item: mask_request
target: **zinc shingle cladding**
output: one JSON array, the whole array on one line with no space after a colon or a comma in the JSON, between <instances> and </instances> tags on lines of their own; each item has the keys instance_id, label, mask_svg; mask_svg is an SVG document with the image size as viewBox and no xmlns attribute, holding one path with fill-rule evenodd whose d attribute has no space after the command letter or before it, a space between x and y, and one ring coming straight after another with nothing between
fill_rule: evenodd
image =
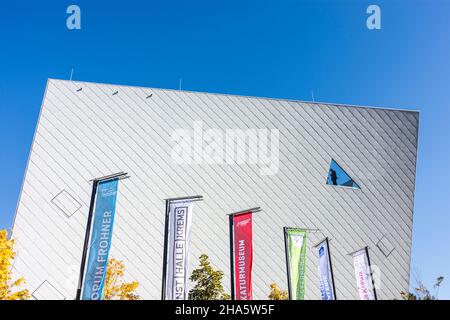
<instances>
[{"instance_id":1,"label":"zinc shingle cladding","mask_svg":"<svg viewBox=\"0 0 450 320\"><path fill-rule=\"evenodd\" d=\"M253 287L255 299L267 299L270 284L274 282L286 289L284 244L282 228L287 225L320 230L308 234L306 299L319 299L316 250L313 246L326 236L330 238L330 247L338 299L358 299L352 259L349 253L368 245L372 264L379 268L377 293L380 299L399 298L399 292L408 288L409 279L419 113L417 112L215 94L56 80L49 80L47 86L19 201L13 230L18 254L14 267L16 274L26 277L27 287L33 292L45 281L57 290L47 297L62 296L69 300L75 297L91 190L91 179L121 171L128 172L131 177L120 182L112 247L110 256L125 261L127 279L140 281L139 293L145 299L160 299L164 227L164 198L202 194L206 200L195 205L192 231L191 268L195 266L201 253L207 253L216 267L224 271L224 284L229 291L229 246L227 213L260 205L263 211L254 214L254 250ZM178 128L192 129L194 121L202 121L204 129L255 128L280 129L279 172L271 176L263 176L255 165L196 164L179 166L171 161L172 131ZM330 161L333 157L360 186L361 190L330 186L325 183ZM395 249L386 257L376 244L384 237ZM45 293L37 292L35 296L45 297Z\"/></svg>"}]
</instances>

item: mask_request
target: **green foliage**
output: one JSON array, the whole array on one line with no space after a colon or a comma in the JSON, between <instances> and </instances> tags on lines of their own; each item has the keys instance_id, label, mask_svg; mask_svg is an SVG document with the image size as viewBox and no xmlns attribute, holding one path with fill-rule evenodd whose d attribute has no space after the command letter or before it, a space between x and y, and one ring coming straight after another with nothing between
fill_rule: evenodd
<instances>
[{"instance_id":1,"label":"green foliage","mask_svg":"<svg viewBox=\"0 0 450 320\"><path fill-rule=\"evenodd\" d=\"M200 265L198 269L193 270L190 280L196 283L194 287L189 292L188 296L189 300L230 300L230 296L225 292L222 284L223 272L218 270L214 270L209 260L209 257L205 254L200 255Z\"/></svg>"},{"instance_id":2,"label":"green foliage","mask_svg":"<svg viewBox=\"0 0 450 320\"><path fill-rule=\"evenodd\" d=\"M436 282L433 287L435 290L435 295L431 294L430 290L421 282L419 282L417 287L414 290L414 292L405 292L403 291L400 293L403 300L438 300L438 294L439 288L441 285L444 279L444 277L440 276L436 279Z\"/></svg>"}]
</instances>

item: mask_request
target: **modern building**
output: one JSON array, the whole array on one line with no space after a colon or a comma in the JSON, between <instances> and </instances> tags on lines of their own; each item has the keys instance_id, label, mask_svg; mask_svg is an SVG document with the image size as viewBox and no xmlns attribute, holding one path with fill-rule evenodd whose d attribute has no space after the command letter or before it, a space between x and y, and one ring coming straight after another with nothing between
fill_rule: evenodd
<instances>
[{"instance_id":1,"label":"modern building","mask_svg":"<svg viewBox=\"0 0 450 320\"><path fill-rule=\"evenodd\" d=\"M306 299L320 299L316 246L325 236L329 238L337 299L359 299L351 253L368 245L379 299L399 298L400 291L407 290L409 284L419 113L412 111L285 100L58 80L48 81L19 200L13 230L18 255L14 265L15 275L24 276L34 299L75 299L92 188L92 179L119 172L127 172L131 178L120 181L110 257L125 261L127 279L140 281L139 293L143 299L160 299L163 257L165 198L202 194L204 201L195 204L192 229L190 268L196 267L200 253L207 253L215 267L224 271L225 288L230 289L228 213L259 206L263 211L254 214L253 290L255 299L267 299L271 282L287 289L283 226L308 228L306 272ZM233 146L236 154L267 143L272 148L256 154L258 159L229 162L218 153L209 159L198 155L211 152L212 141L239 130L247 135L244 143ZM180 132L190 133L192 154L178 159ZM252 144L257 136L260 144ZM199 138L199 127L203 136Z\"/></svg>"}]
</instances>

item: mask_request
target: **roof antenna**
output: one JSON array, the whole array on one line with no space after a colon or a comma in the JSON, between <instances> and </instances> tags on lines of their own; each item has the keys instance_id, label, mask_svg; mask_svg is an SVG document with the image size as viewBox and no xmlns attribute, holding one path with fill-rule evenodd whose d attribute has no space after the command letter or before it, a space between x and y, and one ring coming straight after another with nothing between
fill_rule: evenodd
<instances>
[{"instance_id":1,"label":"roof antenna","mask_svg":"<svg viewBox=\"0 0 450 320\"><path fill-rule=\"evenodd\" d=\"M72 67L70 75L70 80L72 83L73 79L72 81L73 77L74 70ZM80 87L75 91L78 92L82 91L82 87Z\"/></svg>"},{"instance_id":2,"label":"roof antenna","mask_svg":"<svg viewBox=\"0 0 450 320\"><path fill-rule=\"evenodd\" d=\"M179 81L179 89L181 92L182 88L182 78L180 78Z\"/></svg>"},{"instance_id":3,"label":"roof antenna","mask_svg":"<svg viewBox=\"0 0 450 320\"><path fill-rule=\"evenodd\" d=\"M312 102L315 102L314 93L313 89L311 92L312 100Z\"/></svg>"}]
</instances>

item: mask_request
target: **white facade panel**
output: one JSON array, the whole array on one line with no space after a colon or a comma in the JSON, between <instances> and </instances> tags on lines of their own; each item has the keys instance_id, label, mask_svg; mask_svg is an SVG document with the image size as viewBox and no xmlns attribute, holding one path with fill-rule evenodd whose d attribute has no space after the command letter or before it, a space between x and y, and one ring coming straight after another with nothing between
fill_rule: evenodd
<instances>
[{"instance_id":1,"label":"white facade panel","mask_svg":"<svg viewBox=\"0 0 450 320\"><path fill-rule=\"evenodd\" d=\"M410 263L418 126L419 116L416 112L214 94L55 80L49 80L16 214L13 235L17 240L18 255L14 268L18 275L24 275L31 292L41 287L37 299L54 298L56 291L69 300L75 297L91 189L90 179L122 171L128 172L131 177L119 183L119 192L111 253L111 257L125 261L128 279L140 281L139 294L146 299L160 299L164 229L164 198L202 194L206 200L195 205L192 230L191 271L201 253L207 253L214 265L225 272L224 284L229 290L229 246L227 213L258 206L264 210L254 215L254 299L267 299L270 285L273 281L286 288L286 278L283 233L283 226L295 226L321 230L309 234L306 270L306 299L320 298L317 269L317 257L313 246L326 236L330 238L330 247L338 299L358 299L351 252L369 245L370 261L380 269L378 297L384 299L398 298L400 291L408 289ZM192 130L196 121L201 121L204 129L279 129L279 171L274 175L261 175L259 167L251 164L236 165L218 164L177 164L170 158L174 143L170 136L178 128ZM361 190L330 186L325 184L331 159L335 159L359 185ZM76 203L65 202L63 206L74 213L69 215L51 200L64 191L62 201L75 199ZM390 239L393 250L387 257L377 245L383 237Z\"/></svg>"}]
</instances>

